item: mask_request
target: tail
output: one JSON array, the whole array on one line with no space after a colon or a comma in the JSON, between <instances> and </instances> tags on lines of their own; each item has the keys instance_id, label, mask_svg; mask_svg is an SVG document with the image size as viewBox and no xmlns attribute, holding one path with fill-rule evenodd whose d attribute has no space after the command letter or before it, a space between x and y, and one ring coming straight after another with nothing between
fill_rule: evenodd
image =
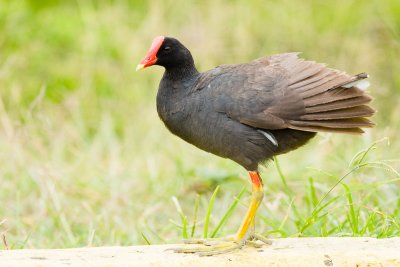
<instances>
[{"instance_id":1,"label":"tail","mask_svg":"<svg viewBox=\"0 0 400 267\"><path fill-rule=\"evenodd\" d=\"M361 128L370 128L375 125L367 118L374 114L375 110L368 105L372 101L372 97L365 92L369 85L368 81L364 80L369 77L365 72L352 77L328 68L332 74L321 79L321 84L319 85L314 82L312 87L305 85L304 80L293 83L292 86L296 88L296 84L303 84L297 88L303 99L305 108L305 114L294 120L289 121L289 128L306 131L316 132L323 131L356 134L360 134L364 132ZM330 75L333 79L329 80Z\"/></svg>"}]
</instances>

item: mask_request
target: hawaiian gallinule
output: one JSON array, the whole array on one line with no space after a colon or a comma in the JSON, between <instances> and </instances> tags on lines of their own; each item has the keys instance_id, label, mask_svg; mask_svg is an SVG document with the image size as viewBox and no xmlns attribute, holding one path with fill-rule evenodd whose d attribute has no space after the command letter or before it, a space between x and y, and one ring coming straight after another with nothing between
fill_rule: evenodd
<instances>
[{"instance_id":1,"label":"hawaiian gallinule","mask_svg":"<svg viewBox=\"0 0 400 267\"><path fill-rule=\"evenodd\" d=\"M337 133L362 134L362 128L374 126L367 118L375 113L367 104L373 99L364 92L369 83L363 79L369 77L364 73L353 76L312 61L306 61L298 57L298 53L279 54L260 58L244 64L222 65L200 74L195 67L193 58L189 50L177 40L169 37L160 36L155 38L147 55L138 65L137 70L157 64L166 68L160 83L157 96L157 110L161 119L172 133L203 150L234 161L241 165L248 171L253 185L251 204L240 228L229 242L206 247L186 248L177 249L176 252L191 252L203 255L212 255L228 252L247 244L254 244L251 240L258 239L268 242L254 232L254 221L257 209L263 198L263 184L257 168L262 163L270 160L273 156L291 151L305 144L320 131Z\"/></svg>"}]
</instances>

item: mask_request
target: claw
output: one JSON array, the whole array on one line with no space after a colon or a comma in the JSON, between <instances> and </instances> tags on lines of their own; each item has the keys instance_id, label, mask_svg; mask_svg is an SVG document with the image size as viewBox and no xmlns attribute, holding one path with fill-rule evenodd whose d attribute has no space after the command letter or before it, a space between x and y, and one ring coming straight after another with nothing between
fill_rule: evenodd
<instances>
[{"instance_id":1,"label":"claw","mask_svg":"<svg viewBox=\"0 0 400 267\"><path fill-rule=\"evenodd\" d=\"M203 239L184 239L183 242L185 244L204 244L205 240Z\"/></svg>"},{"instance_id":2,"label":"claw","mask_svg":"<svg viewBox=\"0 0 400 267\"><path fill-rule=\"evenodd\" d=\"M271 245L272 244L272 240L269 239L259 234L255 233L252 234L253 238L262 242L267 245Z\"/></svg>"}]
</instances>

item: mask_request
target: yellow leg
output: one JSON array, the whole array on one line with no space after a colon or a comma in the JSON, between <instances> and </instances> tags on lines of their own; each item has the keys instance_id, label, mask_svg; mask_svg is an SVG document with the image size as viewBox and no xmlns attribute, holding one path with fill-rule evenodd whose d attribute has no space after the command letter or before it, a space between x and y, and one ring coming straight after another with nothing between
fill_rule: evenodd
<instances>
[{"instance_id":1,"label":"yellow leg","mask_svg":"<svg viewBox=\"0 0 400 267\"><path fill-rule=\"evenodd\" d=\"M257 171L250 171L249 174L252 181L252 195L251 202L246 215L239 229L236 234L236 240L246 240L252 233L249 228L253 228L251 230L254 230L255 218L257 210L259 206L262 201L264 193L263 192L263 186L261 177Z\"/></svg>"},{"instance_id":2,"label":"yellow leg","mask_svg":"<svg viewBox=\"0 0 400 267\"><path fill-rule=\"evenodd\" d=\"M203 247L184 247L171 249L174 251L180 253L195 253L201 256L209 256L226 253L239 249L245 245L251 246L256 248L262 245L253 240L258 240L266 244L271 244L270 240L254 232L255 218L257 210L263 198L263 189L261 177L257 171L250 171L249 174L252 181L252 196L250 205L245 217L239 229L235 235L226 238L206 240L202 239L192 240L187 240L185 244L203 244Z\"/></svg>"}]
</instances>

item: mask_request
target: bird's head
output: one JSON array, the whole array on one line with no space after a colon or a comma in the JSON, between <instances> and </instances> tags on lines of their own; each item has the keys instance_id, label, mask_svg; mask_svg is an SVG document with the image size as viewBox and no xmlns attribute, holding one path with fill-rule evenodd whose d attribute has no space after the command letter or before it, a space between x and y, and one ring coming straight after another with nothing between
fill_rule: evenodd
<instances>
[{"instance_id":1,"label":"bird's head","mask_svg":"<svg viewBox=\"0 0 400 267\"><path fill-rule=\"evenodd\" d=\"M147 55L140 61L136 69L138 70L154 65L159 65L168 68L180 66L189 63L193 63L193 60L189 50L181 43L177 39L169 37L157 36L153 41Z\"/></svg>"}]
</instances>

